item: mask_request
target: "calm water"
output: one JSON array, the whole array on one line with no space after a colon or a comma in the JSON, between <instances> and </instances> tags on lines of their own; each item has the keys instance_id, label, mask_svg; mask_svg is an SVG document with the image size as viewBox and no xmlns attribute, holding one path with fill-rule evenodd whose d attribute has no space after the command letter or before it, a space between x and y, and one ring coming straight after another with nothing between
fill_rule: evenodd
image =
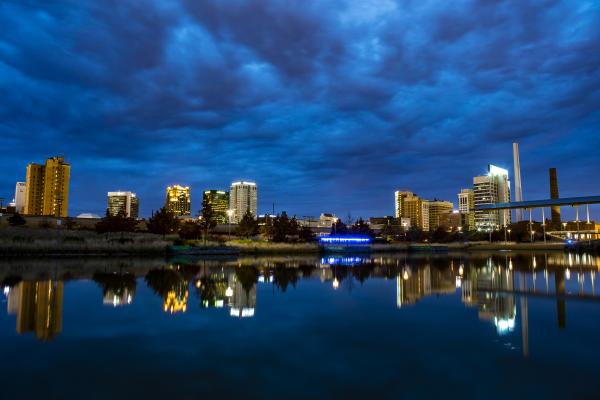
<instances>
[{"instance_id":1,"label":"calm water","mask_svg":"<svg viewBox=\"0 0 600 400\"><path fill-rule=\"evenodd\" d=\"M0 261L0 276L4 292L0 315L0 378L2 398L89 398L93 399L136 398L424 398L600 398L600 289L596 288L600 259L589 255L499 253L464 256L280 258L244 258L233 260L57 259Z\"/></svg>"}]
</instances>

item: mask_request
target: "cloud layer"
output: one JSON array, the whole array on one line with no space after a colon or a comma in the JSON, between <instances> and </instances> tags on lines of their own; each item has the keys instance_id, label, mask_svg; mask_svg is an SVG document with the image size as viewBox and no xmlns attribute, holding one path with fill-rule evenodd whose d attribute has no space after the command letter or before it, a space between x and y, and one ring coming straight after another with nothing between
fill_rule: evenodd
<instances>
[{"instance_id":1,"label":"cloud layer","mask_svg":"<svg viewBox=\"0 0 600 400\"><path fill-rule=\"evenodd\" d=\"M492 1L380 0L281 1L276 0L88 1L57 1L10 1L0 3L0 128L5 150L1 159L0 196L11 197L15 181L24 179L26 163L63 153L72 164L71 213L103 212L107 190L126 189L138 192L145 215L163 203L165 185L177 182L192 185L193 209L199 209L202 189L226 188L233 179L254 179L259 185L259 212L269 211L272 206L301 216L329 212L366 216L393 214L393 190L407 187L424 196L456 200L456 193L491 163L511 168L511 141L520 141L525 197L547 197L547 167L558 167L562 195L598 194L596 177L600 164L600 6L597 1L519 0Z\"/></svg>"}]
</instances>

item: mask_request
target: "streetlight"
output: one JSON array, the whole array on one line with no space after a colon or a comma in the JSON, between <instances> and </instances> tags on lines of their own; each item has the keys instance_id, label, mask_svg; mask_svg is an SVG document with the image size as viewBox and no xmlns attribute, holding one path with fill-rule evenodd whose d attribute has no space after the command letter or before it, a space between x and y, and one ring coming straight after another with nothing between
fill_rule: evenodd
<instances>
[{"instance_id":1,"label":"streetlight","mask_svg":"<svg viewBox=\"0 0 600 400\"><path fill-rule=\"evenodd\" d=\"M233 216L234 212L234 210L233 209L229 209L226 211L228 218L228 240L232 239L231 238L231 217Z\"/></svg>"},{"instance_id":2,"label":"streetlight","mask_svg":"<svg viewBox=\"0 0 600 400\"><path fill-rule=\"evenodd\" d=\"M511 229L507 229L507 230L509 237L509 241L511 241L511 235L510 237L511 231Z\"/></svg>"}]
</instances>

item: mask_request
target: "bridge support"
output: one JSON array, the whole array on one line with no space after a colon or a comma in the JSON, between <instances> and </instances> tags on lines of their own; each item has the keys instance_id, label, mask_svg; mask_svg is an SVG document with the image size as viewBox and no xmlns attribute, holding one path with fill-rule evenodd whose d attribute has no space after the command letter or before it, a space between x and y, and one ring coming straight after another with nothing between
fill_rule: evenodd
<instances>
[{"instance_id":1,"label":"bridge support","mask_svg":"<svg viewBox=\"0 0 600 400\"><path fill-rule=\"evenodd\" d=\"M532 221L532 210L530 207L529 212L529 221L530 237L530 241L532 244L533 240L533 236Z\"/></svg>"},{"instance_id":2,"label":"bridge support","mask_svg":"<svg viewBox=\"0 0 600 400\"><path fill-rule=\"evenodd\" d=\"M580 233L579 214L579 205L576 205L576 218L577 236L577 240L579 240Z\"/></svg>"},{"instance_id":3,"label":"bridge support","mask_svg":"<svg viewBox=\"0 0 600 400\"><path fill-rule=\"evenodd\" d=\"M586 220L587 224L590 224L590 219L589 208L589 204L586 204Z\"/></svg>"},{"instance_id":4,"label":"bridge support","mask_svg":"<svg viewBox=\"0 0 600 400\"><path fill-rule=\"evenodd\" d=\"M542 208L542 221L543 235L544 243L546 243L546 226L545 211L543 207Z\"/></svg>"}]
</instances>

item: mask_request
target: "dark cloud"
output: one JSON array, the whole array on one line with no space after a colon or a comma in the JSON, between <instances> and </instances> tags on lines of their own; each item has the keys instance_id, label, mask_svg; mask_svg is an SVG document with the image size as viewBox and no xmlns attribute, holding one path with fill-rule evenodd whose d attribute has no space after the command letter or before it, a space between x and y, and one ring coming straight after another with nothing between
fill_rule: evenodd
<instances>
[{"instance_id":1,"label":"dark cloud","mask_svg":"<svg viewBox=\"0 0 600 400\"><path fill-rule=\"evenodd\" d=\"M437 1L345 0L288 2L283 0L181 1L5 1L0 4L0 128L5 150L1 161L0 196L9 198L15 181L24 179L25 164L63 153L73 164L71 212L102 211L106 191L120 188L138 191L145 214L162 204L164 185L177 182L193 185L195 209L200 207L199 192L206 188L226 188L233 179L255 179L259 184L261 211L268 210L275 201L277 208L304 215L328 211L368 216L393 213L392 192L398 188L410 188L424 196L455 200L456 193L491 163L511 167L511 141L521 142L526 197L546 196L546 167L558 166L563 194L593 194L587 182L600 167L598 130L600 117L600 8L596 1L522 0Z\"/></svg>"}]
</instances>

